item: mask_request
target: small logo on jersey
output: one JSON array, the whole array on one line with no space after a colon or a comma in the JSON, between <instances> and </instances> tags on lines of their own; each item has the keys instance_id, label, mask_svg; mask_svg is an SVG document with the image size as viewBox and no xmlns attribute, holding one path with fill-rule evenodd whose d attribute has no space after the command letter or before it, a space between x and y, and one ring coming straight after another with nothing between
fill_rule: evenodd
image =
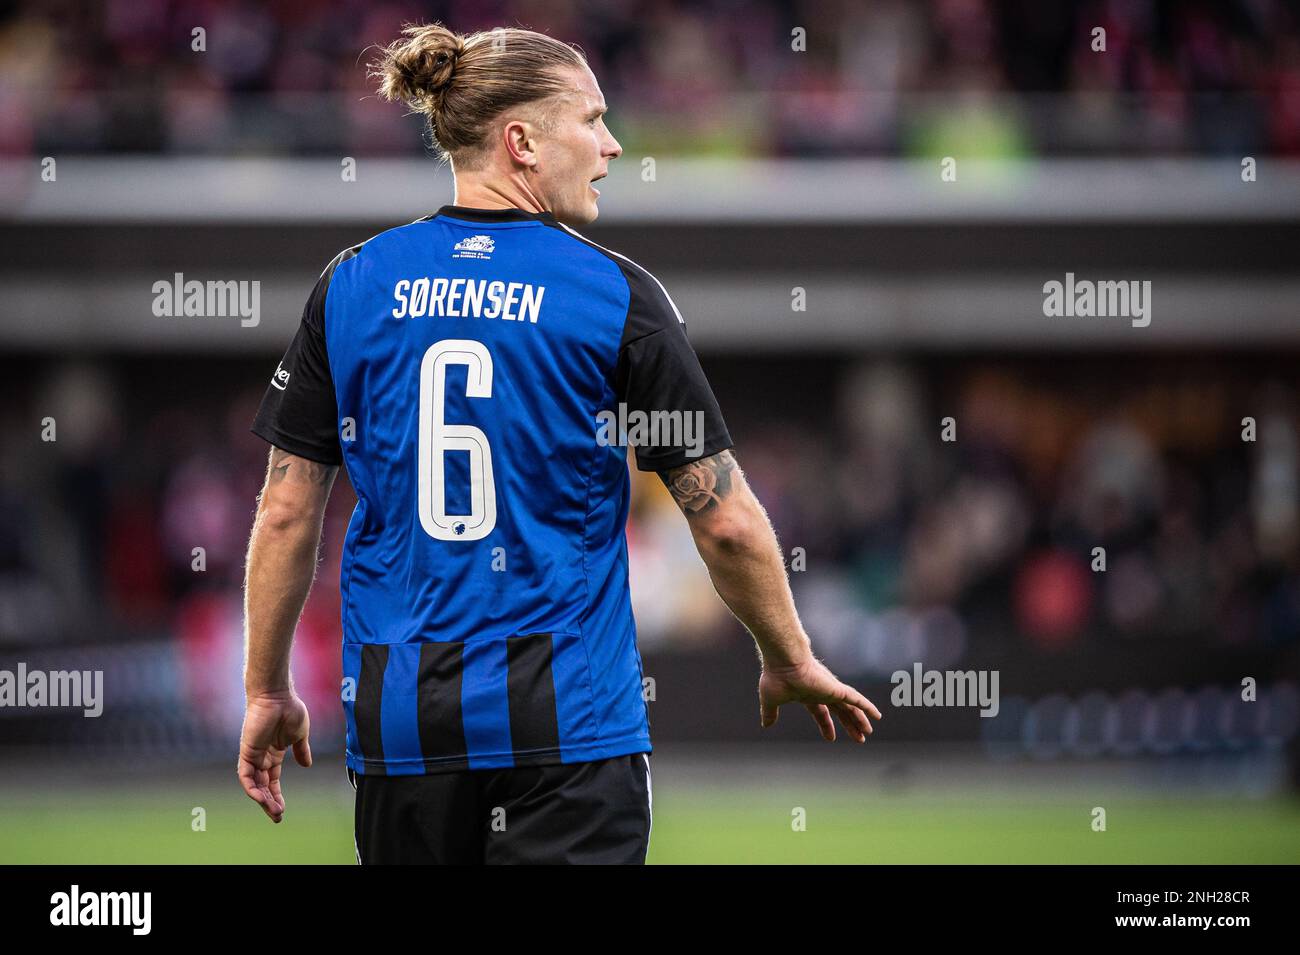
<instances>
[{"instance_id":1,"label":"small logo on jersey","mask_svg":"<svg viewBox=\"0 0 1300 955\"><path fill-rule=\"evenodd\" d=\"M462 522L456 522L453 526L453 532L459 536L464 534L467 526Z\"/></svg>"},{"instance_id":2,"label":"small logo on jersey","mask_svg":"<svg viewBox=\"0 0 1300 955\"><path fill-rule=\"evenodd\" d=\"M283 369L278 362L276 371L271 381L272 385L280 390L286 390L287 383L290 377L290 372Z\"/></svg>"},{"instance_id":3,"label":"small logo on jersey","mask_svg":"<svg viewBox=\"0 0 1300 955\"><path fill-rule=\"evenodd\" d=\"M463 239L454 245L453 258L464 258L489 259L495 247L495 240L490 236L480 234Z\"/></svg>"}]
</instances>

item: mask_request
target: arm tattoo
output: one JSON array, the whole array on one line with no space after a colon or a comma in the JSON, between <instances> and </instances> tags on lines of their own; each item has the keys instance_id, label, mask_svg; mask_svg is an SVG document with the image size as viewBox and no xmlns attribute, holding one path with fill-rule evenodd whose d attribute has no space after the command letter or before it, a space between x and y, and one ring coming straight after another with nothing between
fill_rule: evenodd
<instances>
[{"instance_id":1,"label":"arm tattoo","mask_svg":"<svg viewBox=\"0 0 1300 955\"><path fill-rule=\"evenodd\" d=\"M296 475L300 475L305 481L322 486L327 486L337 470L337 466L322 464L293 454L277 447L273 447L268 473L268 482L279 482L287 479L291 466Z\"/></svg>"},{"instance_id":2,"label":"arm tattoo","mask_svg":"<svg viewBox=\"0 0 1300 955\"><path fill-rule=\"evenodd\" d=\"M658 472L660 477L679 506L688 517L717 507L732 491L732 474L739 468L729 449L717 454L667 471Z\"/></svg>"}]
</instances>

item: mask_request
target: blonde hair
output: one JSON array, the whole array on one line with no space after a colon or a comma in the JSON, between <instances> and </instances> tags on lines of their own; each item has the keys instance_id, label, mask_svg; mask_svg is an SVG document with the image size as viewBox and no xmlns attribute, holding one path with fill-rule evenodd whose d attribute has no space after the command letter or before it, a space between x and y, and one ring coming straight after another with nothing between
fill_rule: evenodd
<instances>
[{"instance_id":1,"label":"blonde hair","mask_svg":"<svg viewBox=\"0 0 1300 955\"><path fill-rule=\"evenodd\" d=\"M488 158L486 136L490 121L511 106L547 99L573 90L571 82L561 74L567 69L587 66L582 50L541 33L518 28L500 28L462 36L436 23L404 26L401 38L389 44L369 66L368 75L379 80L378 93L388 100L405 102L412 110L426 115L430 136L443 158L452 160L457 167L472 169ZM554 104L542 104L536 116L538 124L548 129Z\"/></svg>"}]
</instances>

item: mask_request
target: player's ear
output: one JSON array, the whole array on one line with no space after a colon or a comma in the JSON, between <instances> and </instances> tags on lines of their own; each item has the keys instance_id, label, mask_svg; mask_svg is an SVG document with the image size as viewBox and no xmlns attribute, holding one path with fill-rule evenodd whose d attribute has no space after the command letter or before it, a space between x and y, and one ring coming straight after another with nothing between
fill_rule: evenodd
<instances>
[{"instance_id":1,"label":"player's ear","mask_svg":"<svg viewBox=\"0 0 1300 955\"><path fill-rule=\"evenodd\" d=\"M537 146L536 131L531 124L518 120L507 122L503 130L505 142L512 159L526 166L533 167L537 165Z\"/></svg>"}]
</instances>

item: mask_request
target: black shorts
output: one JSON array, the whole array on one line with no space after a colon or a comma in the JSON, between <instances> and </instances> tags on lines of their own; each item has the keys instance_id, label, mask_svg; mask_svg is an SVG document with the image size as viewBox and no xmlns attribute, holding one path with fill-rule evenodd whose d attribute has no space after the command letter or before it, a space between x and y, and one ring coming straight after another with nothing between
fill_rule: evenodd
<instances>
[{"instance_id":1,"label":"black shorts","mask_svg":"<svg viewBox=\"0 0 1300 955\"><path fill-rule=\"evenodd\" d=\"M348 774L355 790L355 845L359 864L644 864L651 830L651 789L648 754L639 753L590 762L402 776Z\"/></svg>"}]
</instances>

